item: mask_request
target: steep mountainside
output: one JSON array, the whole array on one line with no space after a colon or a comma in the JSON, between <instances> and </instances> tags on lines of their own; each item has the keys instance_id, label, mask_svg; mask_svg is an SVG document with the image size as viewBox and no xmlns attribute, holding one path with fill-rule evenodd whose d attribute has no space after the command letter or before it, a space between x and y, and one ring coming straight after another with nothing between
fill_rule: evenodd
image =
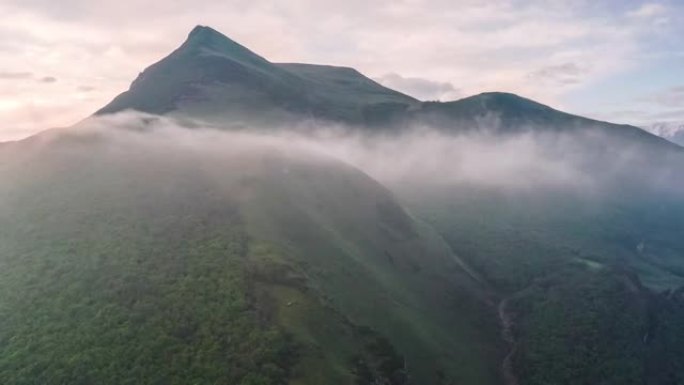
<instances>
[{"instance_id":1,"label":"steep mountainside","mask_svg":"<svg viewBox=\"0 0 684 385\"><path fill-rule=\"evenodd\" d=\"M49 132L0 150L0 297L0 382L8 384L59 383L124 384L128 383L353 384L497 383L500 351L493 309L485 286L469 273L440 237L405 212L384 188L360 172L335 160L238 136L220 140L206 132L178 138L152 128L131 131L82 127L83 131Z\"/></svg>"},{"instance_id":2,"label":"steep mountainside","mask_svg":"<svg viewBox=\"0 0 684 385\"><path fill-rule=\"evenodd\" d=\"M417 184L411 178L387 184L415 214L432 224L447 241L505 300L503 308L514 338L513 371L520 384L591 383L598 377L606 384L676 384L684 377L681 338L684 328L672 325L683 320L680 310L684 300L681 294L684 282L684 192L681 155L667 146L658 154L652 145L619 148L623 142L602 136L589 143L604 151L600 153L580 139L579 161L575 153L579 149L566 142L542 141L549 156L538 161L554 162L573 155L584 177L591 178L588 184L539 185L530 175L522 173L508 176L530 181L529 187L524 188L464 182L445 182L438 177Z\"/></svg>"},{"instance_id":3,"label":"steep mountainside","mask_svg":"<svg viewBox=\"0 0 684 385\"><path fill-rule=\"evenodd\" d=\"M269 123L312 117L352 123L363 123L390 106L399 106L403 109L418 102L412 98L382 86L350 68L296 64L273 64L209 27L197 26L189 35L187 40L173 53L143 71L127 91L117 97L97 113L104 114L129 109L158 114L176 112L212 121L224 120Z\"/></svg>"}]
</instances>

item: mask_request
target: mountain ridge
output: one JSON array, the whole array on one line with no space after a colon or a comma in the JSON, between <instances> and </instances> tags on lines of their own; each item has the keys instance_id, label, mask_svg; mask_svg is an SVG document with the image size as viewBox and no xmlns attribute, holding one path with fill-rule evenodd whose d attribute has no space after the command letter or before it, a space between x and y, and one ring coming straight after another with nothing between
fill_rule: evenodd
<instances>
[{"instance_id":1,"label":"mountain ridge","mask_svg":"<svg viewBox=\"0 0 684 385\"><path fill-rule=\"evenodd\" d=\"M189 34L185 42L168 56L145 69L124 93L95 113L99 115L131 109L149 113L187 115L214 123L247 122L269 125L310 119L347 124L352 127L409 128L414 125L425 126L451 132L469 131L483 129L496 132L555 131L575 130L579 127L596 129L620 136L629 141L633 139L674 149L680 148L638 127L595 120L561 111L528 98L508 92L486 92L452 101L442 102L421 101L379 84L352 67L316 64L292 63L273 63L210 27L198 25Z\"/></svg>"},{"instance_id":2,"label":"mountain ridge","mask_svg":"<svg viewBox=\"0 0 684 385\"><path fill-rule=\"evenodd\" d=\"M272 113L272 121L304 116L328 117L333 120L363 121L366 110L372 110L373 106L389 103L410 105L416 100L382 86L349 68L284 63L280 64L272 63L210 27L198 26L192 30L183 44L166 57L146 68L132 84L130 88L94 114L99 115L131 109L149 113L163 114L180 111L197 116L219 115L224 118L246 115L251 119ZM321 73L321 69L326 69L328 73Z\"/></svg>"}]
</instances>

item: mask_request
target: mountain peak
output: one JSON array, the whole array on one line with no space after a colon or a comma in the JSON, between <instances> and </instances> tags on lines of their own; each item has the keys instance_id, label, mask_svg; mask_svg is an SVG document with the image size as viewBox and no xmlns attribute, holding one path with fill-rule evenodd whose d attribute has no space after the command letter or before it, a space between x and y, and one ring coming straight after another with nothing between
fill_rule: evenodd
<instances>
[{"instance_id":1,"label":"mountain peak","mask_svg":"<svg viewBox=\"0 0 684 385\"><path fill-rule=\"evenodd\" d=\"M229 38L216 30L210 27L201 25L196 25L191 31L188 35L187 41L191 41L197 43L210 43L217 40L230 40Z\"/></svg>"},{"instance_id":2,"label":"mountain peak","mask_svg":"<svg viewBox=\"0 0 684 385\"><path fill-rule=\"evenodd\" d=\"M262 64L267 62L265 59L216 30L207 26L197 25L190 32L186 40L179 49L180 52L194 54L204 53L208 52L212 54L227 57L233 60Z\"/></svg>"},{"instance_id":3,"label":"mountain peak","mask_svg":"<svg viewBox=\"0 0 684 385\"><path fill-rule=\"evenodd\" d=\"M524 113L529 113L546 112L554 111L551 107L513 93L503 92L486 92L464 98L447 104L457 104L466 105L485 112L488 111L509 112L518 115Z\"/></svg>"},{"instance_id":4,"label":"mountain peak","mask_svg":"<svg viewBox=\"0 0 684 385\"><path fill-rule=\"evenodd\" d=\"M484 103L497 106L524 107L522 106L540 108L546 109L550 107L525 97L513 93L505 92L486 92L470 97L479 100Z\"/></svg>"},{"instance_id":5,"label":"mountain peak","mask_svg":"<svg viewBox=\"0 0 684 385\"><path fill-rule=\"evenodd\" d=\"M196 25L191 31L189 35L190 37L201 33L210 33L222 35L221 33L214 29L208 26L200 25Z\"/></svg>"}]
</instances>

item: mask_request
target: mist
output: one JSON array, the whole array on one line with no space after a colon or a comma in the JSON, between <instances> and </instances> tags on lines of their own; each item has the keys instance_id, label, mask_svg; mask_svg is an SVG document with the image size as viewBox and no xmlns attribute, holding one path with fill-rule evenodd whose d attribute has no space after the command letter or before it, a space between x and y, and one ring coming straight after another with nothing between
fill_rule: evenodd
<instances>
[{"instance_id":1,"label":"mist","mask_svg":"<svg viewBox=\"0 0 684 385\"><path fill-rule=\"evenodd\" d=\"M370 133L333 124L302 127L249 127L236 130L225 130L218 126L128 111L106 116L90 118L71 128L48 131L15 144L5 144L0 152L0 170L14 162L24 162L26 157L44 153L55 141L63 144L54 150L72 158L78 153L91 151L88 144L99 143L98 152L121 162L141 162L140 167L155 157L163 160L163 167L201 167L205 163L222 162L228 169L245 172L256 163L280 157L316 164L329 164L334 159L354 167L394 191L464 186L514 193L538 193L542 191L557 190L590 196L608 188L620 187L621 183L679 190L676 167L664 163L667 159L656 156L635 145L611 143L611 139L600 133L587 131L572 133L521 133L513 135L495 135L486 130L447 132L421 127L401 131L395 134L388 131ZM0 185L6 184L13 178L6 176ZM33 147L37 151L27 151L25 146Z\"/></svg>"}]
</instances>

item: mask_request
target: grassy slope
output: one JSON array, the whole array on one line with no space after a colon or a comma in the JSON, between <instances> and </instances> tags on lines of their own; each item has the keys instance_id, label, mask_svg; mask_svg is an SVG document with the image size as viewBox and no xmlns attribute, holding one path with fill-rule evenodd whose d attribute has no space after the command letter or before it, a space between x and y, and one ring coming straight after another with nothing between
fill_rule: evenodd
<instances>
[{"instance_id":1,"label":"grassy slope","mask_svg":"<svg viewBox=\"0 0 684 385\"><path fill-rule=\"evenodd\" d=\"M248 285L242 272L247 250L247 237L237 207L228 197L206 189L188 168L170 171L153 158L146 168L137 163L118 162L106 156L91 156L81 148L62 148L54 150L42 148L38 159L31 159L10 186L4 184L0 263L2 267L0 306L3 322L0 332L0 382L8 384L122 384L159 383L176 384L199 383L282 383L290 364L292 346L284 333L267 324L260 324L248 295Z\"/></svg>"},{"instance_id":2,"label":"grassy slope","mask_svg":"<svg viewBox=\"0 0 684 385\"><path fill-rule=\"evenodd\" d=\"M497 383L497 335L479 286L461 268L444 244L405 214L384 189L357 171L319 158L313 164L266 148L251 155L205 154L202 150L183 152L164 145L148 147L135 141L113 144L106 138L87 135L39 140L0 152L2 183L0 187L0 313L4 318L0 336L0 374L3 383L25 384L38 383L192 383L279 384L291 378L293 384L350 383L360 379L393 378L396 384L405 383L404 355L411 383L437 383L440 378L458 379L462 383Z\"/></svg>"},{"instance_id":3,"label":"grassy slope","mask_svg":"<svg viewBox=\"0 0 684 385\"><path fill-rule=\"evenodd\" d=\"M463 271L448 248L437 239L431 238L424 228L415 225L389 197L386 191L375 184L359 183L360 175L340 169L334 181L311 169L290 170L286 173L263 178L251 193L247 211L253 232L278 245L313 289L320 293L332 307L338 309L354 323L371 327L392 340L407 357L411 372L417 376L435 381L436 365L466 383L491 383L496 381L496 326L490 313L491 309L483 308L478 299L482 289ZM337 192L334 196L325 192L331 189ZM359 197L371 198L359 201Z\"/></svg>"}]
</instances>

